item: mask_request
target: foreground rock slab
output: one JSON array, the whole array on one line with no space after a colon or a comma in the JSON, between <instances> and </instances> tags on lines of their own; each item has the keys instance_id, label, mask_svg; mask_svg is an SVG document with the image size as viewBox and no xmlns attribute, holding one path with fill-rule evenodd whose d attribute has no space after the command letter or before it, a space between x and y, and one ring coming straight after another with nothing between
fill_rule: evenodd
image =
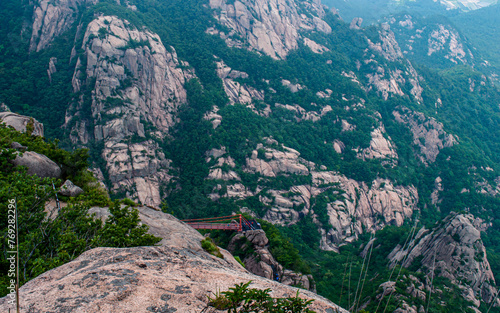
<instances>
[{"instance_id":1,"label":"foreground rock slab","mask_svg":"<svg viewBox=\"0 0 500 313\"><path fill-rule=\"evenodd\" d=\"M141 205L138 209L141 222L149 226L149 233L162 238L160 246L127 248L98 248L87 251L72 261L45 273L30 281L20 288L20 296L21 312L51 312L55 313L112 312L128 313L149 312L189 313L200 312L207 306L207 296L219 291L225 291L237 284L252 281L250 288L271 289L273 297L284 297L295 296L299 289L282 284L250 273L239 264L228 251L221 249L224 259L213 256L204 251L201 246L202 235L194 229L170 215ZM310 291L300 290L300 297L314 300L312 309L319 313L347 312L328 300ZM108 208L93 207L89 213L104 220L109 216ZM8 304L9 297L0 298L0 312L8 312L16 308Z\"/></svg>"},{"instance_id":2,"label":"foreground rock slab","mask_svg":"<svg viewBox=\"0 0 500 313\"><path fill-rule=\"evenodd\" d=\"M251 288L271 288L273 297L294 296L298 289L280 284L251 274L228 261L214 257L205 252L188 249L161 246L157 247L115 248L97 248L86 252L73 261L43 274L24 285L20 290L21 312L187 312L200 312L206 306L207 296L219 290L223 291L237 283L252 281ZM311 308L318 312L337 312L338 307L329 301L311 292L300 290L301 297L315 300ZM0 312L8 312L8 299L4 297L0 301ZM339 308L339 312L347 312Z\"/></svg>"}]
</instances>

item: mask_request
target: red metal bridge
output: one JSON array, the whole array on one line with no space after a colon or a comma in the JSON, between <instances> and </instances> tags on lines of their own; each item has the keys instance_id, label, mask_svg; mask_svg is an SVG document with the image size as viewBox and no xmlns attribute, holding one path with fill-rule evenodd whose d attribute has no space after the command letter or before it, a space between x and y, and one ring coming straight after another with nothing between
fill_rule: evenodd
<instances>
[{"instance_id":1,"label":"red metal bridge","mask_svg":"<svg viewBox=\"0 0 500 313\"><path fill-rule=\"evenodd\" d=\"M213 229L232 230L240 232L244 230L256 229L258 224L258 223L252 221L250 222L244 218L241 214L234 214L236 215L198 219L187 219L182 221L196 229Z\"/></svg>"}]
</instances>

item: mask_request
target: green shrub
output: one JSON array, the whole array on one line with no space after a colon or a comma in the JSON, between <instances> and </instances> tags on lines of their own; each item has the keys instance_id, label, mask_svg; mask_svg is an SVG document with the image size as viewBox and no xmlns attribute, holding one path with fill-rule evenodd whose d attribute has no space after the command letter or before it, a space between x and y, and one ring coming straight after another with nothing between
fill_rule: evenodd
<instances>
[{"instance_id":1,"label":"green shrub","mask_svg":"<svg viewBox=\"0 0 500 313\"><path fill-rule=\"evenodd\" d=\"M205 237L201 242L202 248L209 253L215 256L223 259L224 258L219 249L215 244L213 240L209 237Z\"/></svg>"},{"instance_id":2,"label":"green shrub","mask_svg":"<svg viewBox=\"0 0 500 313\"><path fill-rule=\"evenodd\" d=\"M98 241L98 246L119 247L149 246L157 243L162 239L146 233L150 228L146 225L139 225L140 221L138 211L137 209L126 206L121 206L120 201L115 201L109 208L110 216L106 221L100 233L100 237Z\"/></svg>"},{"instance_id":3,"label":"green shrub","mask_svg":"<svg viewBox=\"0 0 500 313\"><path fill-rule=\"evenodd\" d=\"M132 207L136 207L139 205L132 200L128 198L125 198L121 200L121 203L128 206Z\"/></svg>"},{"instance_id":4,"label":"green shrub","mask_svg":"<svg viewBox=\"0 0 500 313\"><path fill-rule=\"evenodd\" d=\"M244 263L242 261L239 256L234 256L234 259L241 265L245 268L246 267Z\"/></svg>"},{"instance_id":5,"label":"green shrub","mask_svg":"<svg viewBox=\"0 0 500 313\"><path fill-rule=\"evenodd\" d=\"M208 297L209 302L208 305L213 307L218 310L226 310L231 313L241 312L270 313L286 312L299 313L314 313L307 307L315 300L306 300L299 297L299 290L295 296L296 297L280 298L272 298L270 295L271 290L269 288L262 290L253 288L249 289L248 287L252 281L248 281L250 282L237 284L233 287L229 288L229 290L221 293L217 292L214 298Z\"/></svg>"}]
</instances>

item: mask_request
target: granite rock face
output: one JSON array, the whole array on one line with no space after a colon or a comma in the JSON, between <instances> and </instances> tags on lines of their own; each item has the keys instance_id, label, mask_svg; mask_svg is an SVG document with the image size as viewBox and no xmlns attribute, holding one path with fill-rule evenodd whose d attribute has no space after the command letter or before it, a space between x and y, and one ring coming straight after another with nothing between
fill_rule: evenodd
<instances>
[{"instance_id":1,"label":"granite rock face","mask_svg":"<svg viewBox=\"0 0 500 313\"><path fill-rule=\"evenodd\" d=\"M300 32L303 30L330 33L332 28L322 19L325 14L324 9L319 0L313 0L301 1L300 5L294 0L258 0L254 1L246 0L237 1L215 0L210 0L210 6L214 9L220 9L214 15L221 25L231 28L231 33L226 35L214 30L208 30L212 33L217 33L225 38L228 45L242 47L248 45L250 49L259 51L275 59L285 59L289 51L298 48L298 44L301 37ZM309 39L306 44L318 53L324 50L322 46ZM230 37L235 34L242 36L246 42L241 42ZM306 16L306 12L311 15Z\"/></svg>"},{"instance_id":2,"label":"granite rock face","mask_svg":"<svg viewBox=\"0 0 500 313\"><path fill-rule=\"evenodd\" d=\"M327 204L329 222L333 226L328 232L322 231L321 247L326 250L337 250L340 245L357 240L359 235L365 232L374 232L381 229L387 225L402 226L405 220L411 219L413 212L417 210L418 196L417 188L410 186L395 186L391 181L383 179L377 179L369 186L334 172L312 172L313 184L319 187L312 188L312 195L316 195L329 190L319 186L331 185L330 192L338 195L338 200Z\"/></svg>"},{"instance_id":3,"label":"granite rock face","mask_svg":"<svg viewBox=\"0 0 500 313\"><path fill-rule=\"evenodd\" d=\"M31 128L31 135L43 137L44 131L43 124L39 122L35 119L31 117L25 116L10 112L0 112L0 123L4 123L7 125L14 127L14 129L20 132L25 132Z\"/></svg>"},{"instance_id":4,"label":"granite rock face","mask_svg":"<svg viewBox=\"0 0 500 313\"><path fill-rule=\"evenodd\" d=\"M365 75L368 81L363 88L368 91L375 88L386 101L391 95L405 96L403 91L406 87L407 82L411 85L411 89L407 95L413 97L419 102L423 102L422 95L423 89L420 84L421 78L409 60L405 60L403 54L389 23L383 23L378 33L378 38L373 40L366 38L370 49L366 51L363 62L358 61L358 71L363 65L369 73ZM373 52L380 55L389 62L396 62L401 65L396 69L389 69L374 58ZM351 80L359 83L358 78L354 75Z\"/></svg>"},{"instance_id":5,"label":"granite rock face","mask_svg":"<svg viewBox=\"0 0 500 313\"><path fill-rule=\"evenodd\" d=\"M230 161L225 148L211 150L209 160L216 159L217 163L211 173L221 173L217 178L227 180L227 190L223 190L220 185L214 189L211 198L232 197L243 199L252 196L257 196L260 202L268 208L263 218L273 224L282 225L290 225L298 222L302 216L312 213L315 221L322 229L321 249L338 251L339 246L357 240L360 234L377 231L388 225L394 225L401 226L405 221L411 218L417 207L419 197L417 189L412 186L399 186L387 179L375 179L369 187L366 183L356 181L334 171L330 171L302 158L298 151L281 145L275 140L271 138L267 138L265 143L258 144L256 148L246 160L244 171L259 174L261 180L285 177L292 174L303 177L310 177L310 183L301 185L295 185L286 190L279 190L266 187L264 183L259 183L255 189L251 189L243 185L239 178L231 175L237 175L235 171L226 169L236 166ZM326 227L319 222L315 206L316 199L326 195L333 200L329 201L326 208L329 222L332 226L327 232ZM209 179L216 179L215 175L210 174ZM388 156L383 153L384 158ZM225 164L230 166L221 166Z\"/></svg>"},{"instance_id":6,"label":"granite rock face","mask_svg":"<svg viewBox=\"0 0 500 313\"><path fill-rule=\"evenodd\" d=\"M80 6L91 5L95 4L99 0L58 0L54 1L48 0L41 0L35 2L33 13L33 18L32 33L30 43L30 51L35 51L37 52L45 48L57 37L69 29L76 20L77 14Z\"/></svg>"},{"instance_id":7,"label":"granite rock face","mask_svg":"<svg viewBox=\"0 0 500 313\"><path fill-rule=\"evenodd\" d=\"M240 267L206 253L185 248L162 247L112 248L97 248L86 252L75 260L41 275L26 284L20 289L21 311L58 312L174 312L201 312L207 305L207 296L212 296L214 292L227 290L237 284L252 281L250 288L271 289L273 297L283 297L294 296L299 289L281 284L249 273ZM300 290L300 297L315 300L310 308L317 312L347 312L328 300L310 291ZM0 299L0 308L5 312L9 311L6 297Z\"/></svg>"},{"instance_id":8,"label":"granite rock face","mask_svg":"<svg viewBox=\"0 0 500 313\"><path fill-rule=\"evenodd\" d=\"M120 191L144 204L158 206L161 202L160 185L169 181L171 177L168 173L170 161L166 159L159 145L176 121L175 114L181 105L186 104L186 91L183 84L194 76L187 64L178 60L175 50L171 46L168 50L162 43L158 35L146 30L138 30L128 22L111 16L102 16L90 22L85 33L82 48L85 52L83 58L78 60L73 79L73 86L75 93L80 92L80 96L68 111L66 125L70 132L70 139L77 145L87 145L91 140L103 144L102 155L106 166L101 170L108 173L112 191ZM91 103L91 118L83 116L84 105L86 101ZM91 91L88 97L83 90Z\"/></svg>"},{"instance_id":9,"label":"granite rock face","mask_svg":"<svg viewBox=\"0 0 500 313\"><path fill-rule=\"evenodd\" d=\"M393 114L397 122L407 125L413 134L414 140L414 144L420 148L420 153L419 157L421 161L425 163L430 162L430 163L434 162L441 149L452 146L458 143L458 138L445 132L442 123L436 121L435 119L426 117L423 113L416 112L404 107L400 107L397 111L393 111Z\"/></svg>"},{"instance_id":10,"label":"granite rock face","mask_svg":"<svg viewBox=\"0 0 500 313\"><path fill-rule=\"evenodd\" d=\"M408 14L399 16L387 18L387 21L396 34L399 44L404 55L410 56L419 55L426 58L430 61L435 60L442 62L443 58L455 64L467 64L474 65L475 61L475 57L469 48L465 38L452 25L433 22L426 19L418 18Z\"/></svg>"},{"instance_id":11,"label":"granite rock face","mask_svg":"<svg viewBox=\"0 0 500 313\"><path fill-rule=\"evenodd\" d=\"M395 150L394 145L391 141L391 137L386 134L385 127L381 124L378 128L374 129L371 133L372 138L370 142L370 146L359 153L358 152L358 157L364 160L369 159L388 159L393 165L398 158L398 156Z\"/></svg>"},{"instance_id":12,"label":"granite rock face","mask_svg":"<svg viewBox=\"0 0 500 313\"><path fill-rule=\"evenodd\" d=\"M374 43L369 39L367 39L370 48L375 51L379 52L385 58L390 61L395 61L403 59L403 53L402 53L398 43L395 38L395 36L391 29L389 24L382 24L379 33L379 42Z\"/></svg>"},{"instance_id":13,"label":"granite rock face","mask_svg":"<svg viewBox=\"0 0 500 313\"><path fill-rule=\"evenodd\" d=\"M241 78L249 78L247 73L235 70L232 69L228 66L221 60L217 64L217 73L219 77L223 82L224 90L228 96L231 104L239 103L251 108L255 110L255 106L251 103L255 100L264 101L264 92L257 90L254 88L238 82L234 79Z\"/></svg>"},{"instance_id":14,"label":"granite rock face","mask_svg":"<svg viewBox=\"0 0 500 313\"><path fill-rule=\"evenodd\" d=\"M201 247L202 236L197 231L167 214L140 206L141 221L150 226L150 232L163 238L161 246L128 248L98 248L87 251L74 260L39 276L25 284L20 290L21 311L46 312L201 312L207 305L207 297L218 291L224 291L236 284L252 281L250 288L271 289L273 297L283 297L294 296L298 289L251 274L239 265L227 251L221 249L225 259L220 259L205 252ZM300 290L300 297L307 299L314 299L311 309L317 312L347 312L324 298L306 290ZM0 298L0 311L7 312L9 308L8 298ZM97 207L95 211L102 217L106 214L106 209Z\"/></svg>"},{"instance_id":15,"label":"granite rock face","mask_svg":"<svg viewBox=\"0 0 500 313\"><path fill-rule=\"evenodd\" d=\"M481 230L485 230L483 221L470 215L452 213L441 222L440 226L430 229L422 228L404 251L401 246L396 247L388 257L392 264L403 261L402 266L407 267L419 259L418 265L423 272L430 276L430 271L434 269L435 274L447 278L462 289L464 297L479 307L480 300L489 303L493 302L497 292L495 285L495 280L486 255L486 250L481 239ZM416 283L418 285L426 282ZM500 301L495 300L498 305Z\"/></svg>"}]
</instances>

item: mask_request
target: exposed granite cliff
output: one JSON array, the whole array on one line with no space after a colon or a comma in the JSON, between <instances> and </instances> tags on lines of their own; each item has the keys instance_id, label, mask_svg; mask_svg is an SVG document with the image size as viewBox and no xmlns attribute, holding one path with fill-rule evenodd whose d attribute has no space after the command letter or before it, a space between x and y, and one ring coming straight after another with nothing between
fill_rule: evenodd
<instances>
[{"instance_id":1,"label":"exposed granite cliff","mask_svg":"<svg viewBox=\"0 0 500 313\"><path fill-rule=\"evenodd\" d=\"M299 40L303 37L299 34L302 30L317 31L328 33L332 32L330 26L321 19L325 14L324 9L319 0L273 0L269 1L261 0L254 1L244 0L229 1L223 0L210 0L210 6L215 9L219 9L214 15L220 23L233 31L229 34L224 34L214 29L210 29L209 33L218 34L225 38L228 45L243 47L249 44L248 48L256 50L276 59L284 59L290 50L298 49ZM325 48L308 38L304 43L318 53L323 52ZM234 33L244 38L245 42L230 38Z\"/></svg>"},{"instance_id":2,"label":"exposed granite cliff","mask_svg":"<svg viewBox=\"0 0 500 313\"><path fill-rule=\"evenodd\" d=\"M396 120L401 123L406 124L410 129L413 134L414 140L414 144L420 148L420 153L419 157L423 163L434 162L441 149L452 146L458 143L457 137L447 133L444 131L442 123L438 122L433 118L426 117L423 113L415 112L405 107L399 107L393 114Z\"/></svg>"},{"instance_id":3,"label":"exposed granite cliff","mask_svg":"<svg viewBox=\"0 0 500 313\"><path fill-rule=\"evenodd\" d=\"M395 165L397 162L398 156L395 150L394 145L391 141L391 138L386 133L384 125L380 123L380 126L371 132L371 137L372 137L369 148L364 149L358 153L358 157L364 160L369 159L388 159L388 163Z\"/></svg>"},{"instance_id":4,"label":"exposed granite cliff","mask_svg":"<svg viewBox=\"0 0 500 313\"><path fill-rule=\"evenodd\" d=\"M75 21L80 7L82 6L95 4L99 0L58 0L56 1L46 0L35 1L33 17L32 33L30 43L30 51L35 51L37 52L45 48L57 37L69 29Z\"/></svg>"},{"instance_id":5,"label":"exposed granite cliff","mask_svg":"<svg viewBox=\"0 0 500 313\"><path fill-rule=\"evenodd\" d=\"M480 300L490 304L494 299L497 292L495 285L495 280L486 256L486 250L481 239L481 232L486 226L483 221L470 215L452 213L433 229L420 229L414 239L410 242L409 247L403 250L401 246L396 247L388 257L394 265L398 261L403 267L416 266L430 277L435 274L449 279L463 291L463 297L479 308ZM428 287L429 281L421 282L416 281L417 288L421 291ZM500 300L496 300L496 304L500 304ZM434 274L430 273L434 269Z\"/></svg>"},{"instance_id":6,"label":"exposed granite cliff","mask_svg":"<svg viewBox=\"0 0 500 313\"><path fill-rule=\"evenodd\" d=\"M263 218L274 224L287 225L297 223L302 216L311 213L317 218L314 207L315 199L319 196L328 195L332 200L327 203L327 214L331 228L316 221L322 228L321 248L327 250L338 250L339 246L356 240L361 233L368 232L373 232L382 228L386 225L394 225L401 226L405 220L411 218L418 202L418 193L416 188L412 186L398 186L389 180L377 179L369 185L349 178L337 172L327 170L301 158L298 151L284 146L280 146L276 140L268 138L265 144L259 144L246 161L245 171L259 174L261 178L257 187L253 190L242 184L239 177L235 171L230 169L235 166L227 155L225 148L212 150L209 154L208 160L216 159L216 164L211 171L210 179L223 179L227 181L227 189L223 191L221 185L216 186L211 196L213 200L224 197L246 198L255 195L268 209ZM278 190L265 187L265 180L269 178L284 177L292 174L305 177L310 177L312 183L303 185L296 185L287 190Z\"/></svg>"},{"instance_id":7,"label":"exposed granite cliff","mask_svg":"<svg viewBox=\"0 0 500 313\"><path fill-rule=\"evenodd\" d=\"M178 60L175 50L170 46L168 50L162 43L158 35L145 30L138 30L126 21L110 16L101 16L90 23L85 33L82 49L86 52L82 58L78 60L73 78L73 90L80 95L78 100L67 112L66 127L71 130L70 137L74 144L86 144L93 140L103 144L102 156L105 162L103 172L107 173L112 185L111 190L124 192L144 204L157 206L161 203L159 184L170 179L168 174L169 162L159 147L159 143L168 133L170 127L176 123L175 114L180 106L186 102L186 92L183 84L194 75L187 68L187 64Z\"/></svg>"},{"instance_id":8,"label":"exposed granite cliff","mask_svg":"<svg viewBox=\"0 0 500 313\"><path fill-rule=\"evenodd\" d=\"M390 180L378 179L372 182L371 187L334 172L313 172L313 184L318 187L312 189L312 194L318 194L329 190L338 196L337 200L327 204L329 220L332 227L329 231L322 231L321 248L327 250L337 250L340 245L357 240L359 235L365 232L373 232L381 229L387 225L401 226L405 220L410 219L417 208L418 198L418 193L416 188L412 186L395 186ZM325 185L334 185L328 188L321 188Z\"/></svg>"},{"instance_id":9,"label":"exposed granite cliff","mask_svg":"<svg viewBox=\"0 0 500 313\"><path fill-rule=\"evenodd\" d=\"M274 297L295 296L298 289L251 274L241 267L227 251L221 249L224 259L213 256L203 250L200 243L203 238L197 231L167 214L143 207L139 207L142 222L150 225L150 232L164 238L158 247L115 248L98 248L87 251L73 261L47 272L28 282L20 289L21 307L22 312L184 312L200 312L207 306L207 296L219 291L224 291L238 283L252 281L251 288L265 289L270 288ZM347 312L328 300L309 291L300 290L300 297L315 300L310 308L320 313ZM7 312L9 308L6 297L0 299L0 311Z\"/></svg>"},{"instance_id":10,"label":"exposed granite cliff","mask_svg":"<svg viewBox=\"0 0 500 313\"><path fill-rule=\"evenodd\" d=\"M368 68L369 73L365 75L368 80L365 90L370 90L373 88L378 91L386 101L390 95L395 95L404 96L407 82L412 86L407 95L412 96L419 102L423 101L422 96L423 89L420 84L421 78L410 62L404 59L403 54L394 34L389 24L383 22L378 33L378 38L366 38L370 49L366 51L365 59L363 64L358 61L358 70L362 67ZM390 62L397 62L401 64L395 69L389 69L374 58L373 53L379 54L386 60ZM358 80L355 76L352 81L357 82Z\"/></svg>"},{"instance_id":11,"label":"exposed granite cliff","mask_svg":"<svg viewBox=\"0 0 500 313\"><path fill-rule=\"evenodd\" d=\"M425 59L436 64L443 64L443 58L455 64L469 64L474 65L475 62L473 54L469 48L465 38L450 24L446 24L446 21L438 22L406 14L404 15L398 15L388 18L387 21L395 33L399 44L404 55L409 56L414 56Z\"/></svg>"},{"instance_id":12,"label":"exposed granite cliff","mask_svg":"<svg viewBox=\"0 0 500 313\"><path fill-rule=\"evenodd\" d=\"M5 112L0 112L0 123L4 123L7 125L11 126L16 130L20 132L26 132L28 129L31 133L31 135L44 137L44 131L43 124L39 122L35 119L31 117L21 115L7 111Z\"/></svg>"},{"instance_id":13,"label":"exposed granite cliff","mask_svg":"<svg viewBox=\"0 0 500 313\"><path fill-rule=\"evenodd\" d=\"M228 96L231 104L239 103L247 106L253 109L255 109L252 103L255 100L264 101L264 92L257 90L254 88L238 82L234 80L240 78L244 79L248 78L248 74L240 71L234 70L229 67L221 60L217 64L217 71L218 77L223 81L224 90Z\"/></svg>"}]
</instances>

